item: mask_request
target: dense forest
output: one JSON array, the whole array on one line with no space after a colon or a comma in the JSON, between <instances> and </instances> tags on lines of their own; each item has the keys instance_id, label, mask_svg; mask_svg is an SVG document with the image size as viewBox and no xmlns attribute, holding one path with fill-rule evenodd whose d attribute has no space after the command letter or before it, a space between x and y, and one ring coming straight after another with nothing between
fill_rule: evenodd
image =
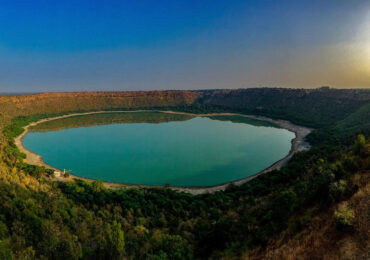
<instances>
[{"instance_id":1,"label":"dense forest","mask_svg":"<svg viewBox=\"0 0 370 260\"><path fill-rule=\"evenodd\" d=\"M370 90L339 90L331 89L297 90L271 89L262 89L171 92L75 93L42 94L0 97L0 184L0 259L239 259L316 259L329 258L367 259L369 250L369 207L370 133ZM22 127L41 118L74 112L119 109L167 109L200 113L225 111L259 115L290 120L295 123L316 128L307 138L312 147L309 151L297 153L285 167L260 176L241 186L230 185L226 191L196 196L174 191L168 188L107 189L101 181L90 182L78 181L71 183L55 182L45 176L47 169L30 165L23 162L24 155L14 146L14 138L22 132Z\"/></svg>"}]
</instances>

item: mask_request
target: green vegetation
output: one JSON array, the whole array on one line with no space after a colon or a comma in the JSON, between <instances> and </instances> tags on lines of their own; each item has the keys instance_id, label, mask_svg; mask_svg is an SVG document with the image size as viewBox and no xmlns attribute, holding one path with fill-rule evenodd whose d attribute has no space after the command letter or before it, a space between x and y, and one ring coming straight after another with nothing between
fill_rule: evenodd
<instances>
[{"instance_id":1,"label":"green vegetation","mask_svg":"<svg viewBox=\"0 0 370 260\"><path fill-rule=\"evenodd\" d=\"M339 207L339 208L335 213L336 221L338 229L343 230L345 230L352 227L353 226L354 218L355 218L353 210L349 209L347 205L344 204Z\"/></svg>"},{"instance_id":2,"label":"green vegetation","mask_svg":"<svg viewBox=\"0 0 370 260\"><path fill-rule=\"evenodd\" d=\"M73 183L52 182L43 174L48 170L23 163L22 154L14 147L13 138L22 132L22 126L46 116L16 117L20 112L3 115L3 140L0 145L0 259L181 259L230 258L262 251L282 234L286 235L285 240L304 230L314 221L314 217L325 213L328 209L352 197L360 187L353 176L370 171L370 152L368 111L369 105L363 99L365 94L356 99L353 91L348 91L349 100L345 98L345 92L338 90L337 97L328 90L319 90L300 97L292 96L292 91L270 90L263 89L267 97L257 101L262 104L258 114L289 119L297 123L320 127L309 136L313 149L295 155L289 163L280 170L259 177L239 187L232 185L224 192L195 196L166 189L126 189L109 190L99 181L91 182L77 181ZM199 101L207 105L177 106L176 109L196 112L233 111L253 113L240 92L206 91ZM364 233L365 225L356 224L357 219L367 211L355 211L348 206L339 208L331 216L335 217L339 232L353 232ZM285 97L284 101L288 106L276 105L276 95ZM43 108L32 108L32 111L48 111L48 105ZM237 108L229 108L231 97ZM360 246L359 250L365 255L367 250ZM68 112L70 112L72 101L68 101ZM223 94L225 104L220 106ZM366 236L361 240L368 243ZM294 90L300 93L306 91ZM239 97L240 102L234 102Z\"/></svg>"},{"instance_id":3,"label":"green vegetation","mask_svg":"<svg viewBox=\"0 0 370 260\"><path fill-rule=\"evenodd\" d=\"M258 89L249 89L204 91L202 96L198 99L196 105L201 108L214 107L218 110L225 110L257 115L262 115L274 118L285 119L295 123L316 128L330 126L346 118L351 114L366 104L370 99L370 90L342 90L326 88L322 88L310 90L304 89L297 89L262 88ZM362 115L366 118L366 112ZM358 118L358 114L355 119Z\"/></svg>"}]
</instances>

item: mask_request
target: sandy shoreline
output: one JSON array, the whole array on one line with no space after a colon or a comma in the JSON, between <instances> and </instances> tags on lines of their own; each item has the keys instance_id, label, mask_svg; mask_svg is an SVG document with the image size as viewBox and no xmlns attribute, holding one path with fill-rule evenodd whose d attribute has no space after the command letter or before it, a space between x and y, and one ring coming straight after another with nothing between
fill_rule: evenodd
<instances>
[{"instance_id":1,"label":"sandy shoreline","mask_svg":"<svg viewBox=\"0 0 370 260\"><path fill-rule=\"evenodd\" d=\"M230 183L237 185L241 185L251 180L260 175L282 167L289 161L296 152L308 150L310 146L304 139L312 130L310 128L299 126L285 120L277 120L265 117L232 113L221 113L199 114L195 114L183 112L167 111L156 111L158 112L188 115L196 117L223 116L241 116L264 121L270 122L280 127L295 133L296 137L292 141L292 146L288 155L260 172L251 176L238 180L219 185L207 187L170 187L171 189L190 193L195 195L199 194L208 193L225 190ZM36 122L33 122L24 127L24 132L14 139L16 145L22 153L26 154L25 162L32 165L43 166L47 168L60 171L60 170L45 163L40 155L34 153L23 146L22 139L28 132L29 127L45 122L69 117L93 114L106 113L122 113L143 112L148 110L138 110L134 111L101 111L69 114L50 118L42 119ZM121 188L160 187L164 186L134 185L132 185L108 182L103 182L107 188ZM53 178L57 181L71 182L74 178L92 182L93 180L71 175L68 177L59 177Z\"/></svg>"}]
</instances>

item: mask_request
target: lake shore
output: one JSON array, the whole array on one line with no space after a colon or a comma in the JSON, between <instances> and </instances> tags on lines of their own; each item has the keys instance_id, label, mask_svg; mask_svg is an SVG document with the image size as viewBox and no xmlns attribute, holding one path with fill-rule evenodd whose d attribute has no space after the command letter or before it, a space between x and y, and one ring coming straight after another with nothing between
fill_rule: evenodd
<instances>
[{"instance_id":1,"label":"lake shore","mask_svg":"<svg viewBox=\"0 0 370 260\"><path fill-rule=\"evenodd\" d=\"M177 191L187 192L195 195L225 190L231 183L235 185L241 185L255 178L260 175L282 167L289 161L296 152L308 150L311 146L305 141L305 137L313 130L306 127L296 125L286 120L272 119L267 117L232 113L219 113L197 114L182 112L155 110L158 112L173 114L180 114L198 117L223 116L240 116L272 123L280 127L295 133L295 137L292 141L292 145L288 155L261 171L251 176L231 182L214 186L204 187L168 187ZM61 171L61 170L46 164L41 156L25 148L22 141L23 137L28 133L30 127L45 122L69 117L103 113L126 113L143 112L148 110L138 110L134 111L100 111L81 113L66 114L66 115L42 119L36 122L33 122L23 128L24 130L22 134L15 138L15 143L16 145L22 153L26 154L25 162L29 164L40 166L51 169L55 171ZM110 189L123 188L163 188L163 186L135 185L108 182L104 182L105 186ZM72 175L65 177L59 176L52 179L56 181L72 182L76 179L87 181L92 181L94 180Z\"/></svg>"}]
</instances>

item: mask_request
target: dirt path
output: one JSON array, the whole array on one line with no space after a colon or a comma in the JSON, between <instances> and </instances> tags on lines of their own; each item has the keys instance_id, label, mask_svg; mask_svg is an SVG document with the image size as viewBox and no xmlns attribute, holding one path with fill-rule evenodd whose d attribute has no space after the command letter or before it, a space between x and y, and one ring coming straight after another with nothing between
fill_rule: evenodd
<instances>
[{"instance_id":1,"label":"dirt path","mask_svg":"<svg viewBox=\"0 0 370 260\"><path fill-rule=\"evenodd\" d=\"M208 187L170 187L171 189L190 193L195 195L199 194L216 192L225 190L230 183L237 185L241 185L255 178L260 175L282 167L289 161L296 152L307 150L311 147L305 140L305 137L313 130L306 127L296 125L286 120L278 120L260 116L246 115L243 114L227 113L193 114L191 113L171 111L156 111L159 112L173 114L179 114L188 115L196 117L223 116L234 116L236 115L253 119L267 121L295 133L296 137L292 141L292 146L288 155L260 172L251 176L235 181L219 185ZM22 139L28 132L30 127L45 122L69 117L93 114L108 113L120 113L147 112L147 110L137 110L135 111L101 111L69 114L40 120L32 123L24 127L24 131L22 134L15 138L15 143L22 153L26 154L25 162L29 164L46 167L57 171L61 171L45 163L40 155L34 153L23 146ZM105 186L112 189L119 188L157 187L159 186L137 185L131 185L108 182L104 182ZM55 177L54 180L68 182L72 182L74 178L92 182L93 180L71 175L68 177Z\"/></svg>"}]
</instances>

